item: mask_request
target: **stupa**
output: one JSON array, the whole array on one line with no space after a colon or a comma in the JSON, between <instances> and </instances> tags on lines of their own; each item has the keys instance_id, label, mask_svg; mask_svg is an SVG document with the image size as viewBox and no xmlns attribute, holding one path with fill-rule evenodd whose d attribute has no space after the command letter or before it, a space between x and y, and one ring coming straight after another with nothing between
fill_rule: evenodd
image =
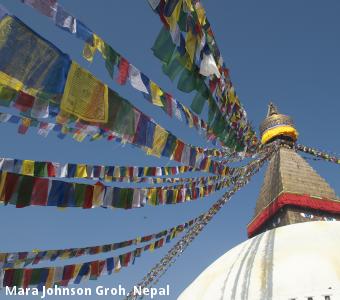
<instances>
[{"instance_id":1,"label":"stupa","mask_svg":"<svg viewBox=\"0 0 340 300\"><path fill-rule=\"evenodd\" d=\"M206 269L183 291L177 300L322 300L340 300L340 201L335 192L330 186L294 149L294 144L297 140L298 133L291 118L278 112L274 104L270 103L267 115L260 127L262 144L267 144L279 140L280 146L269 162L259 196L256 203L254 216L248 225L247 230L249 239L227 252Z\"/></svg>"}]
</instances>

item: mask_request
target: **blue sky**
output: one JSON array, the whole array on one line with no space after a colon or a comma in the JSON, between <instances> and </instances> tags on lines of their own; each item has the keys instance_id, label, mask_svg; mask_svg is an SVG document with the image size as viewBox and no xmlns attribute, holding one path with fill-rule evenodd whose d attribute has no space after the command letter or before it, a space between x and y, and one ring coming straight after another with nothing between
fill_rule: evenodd
<instances>
[{"instance_id":1,"label":"blue sky","mask_svg":"<svg viewBox=\"0 0 340 300\"><path fill-rule=\"evenodd\" d=\"M232 81L251 121L257 129L266 112L269 99L273 100L282 112L293 117L300 135L299 142L319 149L340 152L340 122L339 118L340 106L340 54L340 2L335 0L321 2L316 0L287 1L223 1L211 0L203 2L226 64L230 68ZM0 207L0 225L2 232L0 252L39 249L54 249L101 244L124 240L170 227L190 219L205 211L222 193L191 203L160 207L148 207L128 211L97 209L90 210L70 209L63 211L48 207L32 207L21 209L10 207ZM162 74L159 61L154 58L150 49L161 27L159 19L151 10L146 1L124 0L107 1L60 0L61 4L101 36L132 63L179 100L189 104L192 96L176 90L168 78ZM182 290L209 265L225 252L246 239L246 225L251 219L264 173L263 169L213 220L160 281L159 288L170 283L172 296L162 299L176 299ZM25 136L18 135L16 126L1 124L0 129L0 156L27 159L121 165L166 165L169 161L146 156L139 150L104 141L78 143L69 138L60 141L53 133L46 139L39 136L32 130ZM141 95L127 86L120 87L109 79L101 59L97 57L91 66L81 56L83 44L79 40L55 27L49 20L15 0L0 0L2 4L44 37L55 43L59 48L141 109L151 115L161 124L192 144L202 144L202 138L183 124L171 119L160 110L148 104ZM111 287L120 284L128 288L139 281L145 274L169 249L169 245L160 250L142 255L134 265L112 276L103 276L100 280L83 283L82 287L93 287L100 285ZM340 195L339 178L339 165L321 161L311 161L312 165L331 185ZM19 297L6 297L0 293L1 299L24 299Z\"/></svg>"}]
</instances>

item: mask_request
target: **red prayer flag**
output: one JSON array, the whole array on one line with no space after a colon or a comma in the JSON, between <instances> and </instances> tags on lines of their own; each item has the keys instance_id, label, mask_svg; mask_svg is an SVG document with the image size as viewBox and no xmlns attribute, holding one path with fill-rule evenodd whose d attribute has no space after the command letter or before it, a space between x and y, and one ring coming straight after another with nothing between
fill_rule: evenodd
<instances>
[{"instance_id":1,"label":"red prayer flag","mask_svg":"<svg viewBox=\"0 0 340 300\"><path fill-rule=\"evenodd\" d=\"M63 275L62 279L60 283L61 286L67 286L69 282L72 278L74 273L75 267L75 265L68 265L64 267Z\"/></svg>"},{"instance_id":2,"label":"red prayer flag","mask_svg":"<svg viewBox=\"0 0 340 300\"><path fill-rule=\"evenodd\" d=\"M179 161L181 161L182 154L184 147L184 143L182 141L178 140L177 139L177 143L174 156L174 160Z\"/></svg>"},{"instance_id":3,"label":"red prayer flag","mask_svg":"<svg viewBox=\"0 0 340 300\"><path fill-rule=\"evenodd\" d=\"M15 270L13 269L9 269L5 271L4 279L3 280L3 286L5 286L12 287L13 285L14 274Z\"/></svg>"},{"instance_id":4,"label":"red prayer flag","mask_svg":"<svg viewBox=\"0 0 340 300\"><path fill-rule=\"evenodd\" d=\"M130 252L125 254L124 253L123 258L122 264L124 267L128 266L129 262L130 263L132 253Z\"/></svg>"},{"instance_id":5,"label":"red prayer flag","mask_svg":"<svg viewBox=\"0 0 340 300\"><path fill-rule=\"evenodd\" d=\"M166 93L164 93L164 94L166 101L166 106L167 114L171 117L173 117L173 106L172 108L173 104L172 97L170 94Z\"/></svg>"},{"instance_id":6,"label":"red prayer flag","mask_svg":"<svg viewBox=\"0 0 340 300\"><path fill-rule=\"evenodd\" d=\"M93 261L90 266L90 280L96 280L99 276L100 275L99 272L99 261Z\"/></svg>"},{"instance_id":7,"label":"red prayer flag","mask_svg":"<svg viewBox=\"0 0 340 300\"><path fill-rule=\"evenodd\" d=\"M85 194L85 198L83 204L83 208L86 209L92 208L93 191L93 186L91 185L87 185L86 188Z\"/></svg>"},{"instance_id":8,"label":"red prayer flag","mask_svg":"<svg viewBox=\"0 0 340 300\"><path fill-rule=\"evenodd\" d=\"M4 189L3 194L4 192L4 203L7 204L10 200L13 194L16 190L19 180L19 174L7 173Z\"/></svg>"},{"instance_id":9,"label":"red prayer flag","mask_svg":"<svg viewBox=\"0 0 340 300\"><path fill-rule=\"evenodd\" d=\"M23 280L23 288L27 288L29 285L31 278L32 273L32 269L24 269Z\"/></svg>"},{"instance_id":10,"label":"red prayer flag","mask_svg":"<svg viewBox=\"0 0 340 300\"><path fill-rule=\"evenodd\" d=\"M159 16L161 21L168 30L170 27L167 21L165 15L164 17L164 13L165 1L163 0L161 0L159 5L158 6L158 10Z\"/></svg>"},{"instance_id":11,"label":"red prayer flag","mask_svg":"<svg viewBox=\"0 0 340 300\"><path fill-rule=\"evenodd\" d=\"M18 109L18 110L22 112L26 112L32 108L34 103L35 98L32 96L20 91L14 104L14 107Z\"/></svg>"},{"instance_id":12,"label":"red prayer flag","mask_svg":"<svg viewBox=\"0 0 340 300\"><path fill-rule=\"evenodd\" d=\"M48 198L48 191L49 183L49 179L43 178L35 178L34 184L32 192L31 201L31 205L44 206L46 206Z\"/></svg>"},{"instance_id":13,"label":"red prayer flag","mask_svg":"<svg viewBox=\"0 0 340 300\"><path fill-rule=\"evenodd\" d=\"M50 162L48 162L47 165L48 176L51 177L56 177L56 173L55 166Z\"/></svg>"},{"instance_id":14,"label":"red prayer flag","mask_svg":"<svg viewBox=\"0 0 340 300\"><path fill-rule=\"evenodd\" d=\"M124 85L126 82L128 78L129 72L129 63L124 57L120 57L119 66L118 65L119 70L119 74L118 75L117 81L120 85Z\"/></svg>"}]
</instances>

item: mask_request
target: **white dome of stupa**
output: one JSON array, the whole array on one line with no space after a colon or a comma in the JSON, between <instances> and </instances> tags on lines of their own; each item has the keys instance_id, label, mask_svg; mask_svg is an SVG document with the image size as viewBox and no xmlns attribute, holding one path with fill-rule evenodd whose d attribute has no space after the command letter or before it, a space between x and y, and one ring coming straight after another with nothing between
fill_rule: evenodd
<instances>
[{"instance_id":1,"label":"white dome of stupa","mask_svg":"<svg viewBox=\"0 0 340 300\"><path fill-rule=\"evenodd\" d=\"M340 300L340 221L314 221L284 226L267 231L246 241L227 252L201 273L184 291L177 300L330 300Z\"/></svg>"}]
</instances>

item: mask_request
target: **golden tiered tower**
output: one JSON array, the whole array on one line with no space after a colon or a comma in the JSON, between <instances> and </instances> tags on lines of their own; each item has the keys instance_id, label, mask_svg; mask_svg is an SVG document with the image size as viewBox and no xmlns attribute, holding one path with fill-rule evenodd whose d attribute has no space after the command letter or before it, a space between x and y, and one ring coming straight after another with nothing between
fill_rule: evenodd
<instances>
[{"instance_id":1,"label":"golden tiered tower","mask_svg":"<svg viewBox=\"0 0 340 300\"><path fill-rule=\"evenodd\" d=\"M258 234L276 227L302 222L322 220L340 220L340 200L336 195L334 191L329 185L294 149L292 145L297 139L298 134L290 117L280 114L274 105L270 102L267 115L260 127L262 144L267 144L279 139L281 143L280 148L270 160L256 205L254 217L248 226L248 236L251 237Z\"/></svg>"}]
</instances>

